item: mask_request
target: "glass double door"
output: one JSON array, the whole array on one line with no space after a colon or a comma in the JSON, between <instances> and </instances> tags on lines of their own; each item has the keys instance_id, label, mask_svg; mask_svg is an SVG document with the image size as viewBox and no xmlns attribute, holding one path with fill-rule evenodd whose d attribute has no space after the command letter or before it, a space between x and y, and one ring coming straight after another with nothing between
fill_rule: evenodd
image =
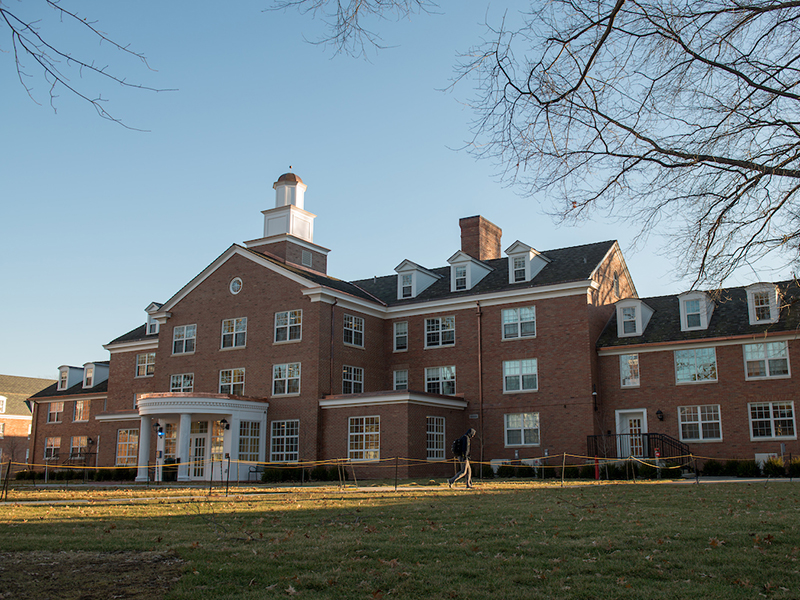
<instances>
[{"instance_id":1,"label":"glass double door","mask_svg":"<svg viewBox=\"0 0 800 600\"><path fill-rule=\"evenodd\" d=\"M190 451L191 461L189 467L189 475L191 480L208 480L212 475L213 464L221 462L223 455L224 427L220 421L192 421L190 435Z\"/></svg>"}]
</instances>

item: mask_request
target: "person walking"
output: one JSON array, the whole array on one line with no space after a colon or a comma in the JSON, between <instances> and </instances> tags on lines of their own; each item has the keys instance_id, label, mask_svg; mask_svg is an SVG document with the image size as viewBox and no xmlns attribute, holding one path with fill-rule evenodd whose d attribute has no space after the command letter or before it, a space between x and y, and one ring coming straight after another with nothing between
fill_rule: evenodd
<instances>
[{"instance_id":1,"label":"person walking","mask_svg":"<svg viewBox=\"0 0 800 600\"><path fill-rule=\"evenodd\" d=\"M460 479L465 478L466 489L472 489L472 473L469 459L470 455L471 438L476 435L476 430L471 428L460 438L458 452L455 456L459 462L459 472L453 477L447 480L450 488Z\"/></svg>"}]
</instances>

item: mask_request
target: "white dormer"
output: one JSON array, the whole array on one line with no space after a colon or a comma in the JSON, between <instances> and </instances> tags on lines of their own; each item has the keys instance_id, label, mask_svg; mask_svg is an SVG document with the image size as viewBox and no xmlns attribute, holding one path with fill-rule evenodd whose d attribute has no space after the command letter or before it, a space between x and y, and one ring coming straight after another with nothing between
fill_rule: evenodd
<instances>
[{"instance_id":1,"label":"white dormer","mask_svg":"<svg viewBox=\"0 0 800 600\"><path fill-rule=\"evenodd\" d=\"M59 375L57 389L59 391L66 390L82 381L83 377L83 368L63 365L59 367Z\"/></svg>"},{"instance_id":2,"label":"white dormer","mask_svg":"<svg viewBox=\"0 0 800 600\"><path fill-rule=\"evenodd\" d=\"M493 269L484 263L474 258L462 251L458 251L447 261L451 265L450 276L451 283L450 288L452 292L472 289L478 283Z\"/></svg>"},{"instance_id":3,"label":"white dormer","mask_svg":"<svg viewBox=\"0 0 800 600\"><path fill-rule=\"evenodd\" d=\"M398 273L397 282L397 299L415 298L436 281L442 277L434 273L409 260L405 260L394 269Z\"/></svg>"},{"instance_id":4,"label":"white dormer","mask_svg":"<svg viewBox=\"0 0 800 600\"><path fill-rule=\"evenodd\" d=\"M551 260L531 247L519 241L517 241L505 250L508 256L509 274L509 283L518 283L531 281Z\"/></svg>"},{"instance_id":5,"label":"white dormer","mask_svg":"<svg viewBox=\"0 0 800 600\"><path fill-rule=\"evenodd\" d=\"M101 362L99 363L86 363L83 367L83 389L91 388L107 380L108 379L109 365L105 362Z\"/></svg>"},{"instance_id":6,"label":"white dormer","mask_svg":"<svg viewBox=\"0 0 800 600\"><path fill-rule=\"evenodd\" d=\"M642 335L654 311L650 307L640 300L632 298L619 301L616 303L617 325L618 337L633 337Z\"/></svg>"},{"instance_id":7,"label":"white dormer","mask_svg":"<svg viewBox=\"0 0 800 600\"><path fill-rule=\"evenodd\" d=\"M146 335L151 335L158 334L159 330L159 322L156 318L156 315L163 305L161 303L153 302L144 310L148 313L146 328Z\"/></svg>"},{"instance_id":8,"label":"white dormer","mask_svg":"<svg viewBox=\"0 0 800 600\"><path fill-rule=\"evenodd\" d=\"M774 323L778 321L779 317L778 287L771 283L757 283L746 287L749 321L750 325Z\"/></svg>"},{"instance_id":9,"label":"white dormer","mask_svg":"<svg viewBox=\"0 0 800 600\"><path fill-rule=\"evenodd\" d=\"M715 307L714 303L707 293L700 291L689 291L678 296L680 310L681 330L686 331L706 330L708 326Z\"/></svg>"}]
</instances>

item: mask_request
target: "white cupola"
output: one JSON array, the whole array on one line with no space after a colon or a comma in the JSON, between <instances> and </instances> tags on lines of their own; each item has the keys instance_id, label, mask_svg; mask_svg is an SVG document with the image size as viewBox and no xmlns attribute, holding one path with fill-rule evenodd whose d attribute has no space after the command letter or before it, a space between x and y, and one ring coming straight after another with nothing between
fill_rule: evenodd
<instances>
[{"instance_id":1,"label":"white cupola","mask_svg":"<svg viewBox=\"0 0 800 600\"><path fill-rule=\"evenodd\" d=\"M300 177L295 174L290 172L280 176L273 186L276 192L276 208L292 205L302 209L304 208L304 193L307 187L302 181Z\"/></svg>"}]
</instances>

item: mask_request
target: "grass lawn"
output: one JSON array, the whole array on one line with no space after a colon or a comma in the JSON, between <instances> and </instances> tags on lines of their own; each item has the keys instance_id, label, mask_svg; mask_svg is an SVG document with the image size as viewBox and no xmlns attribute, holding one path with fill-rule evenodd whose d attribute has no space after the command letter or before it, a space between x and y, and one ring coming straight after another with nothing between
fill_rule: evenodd
<instances>
[{"instance_id":1,"label":"grass lawn","mask_svg":"<svg viewBox=\"0 0 800 600\"><path fill-rule=\"evenodd\" d=\"M475 490L420 487L394 491L390 488L260 488L258 494L214 495L198 500L181 499L159 491L103 492L120 500L109 504L95 491L49 492L49 499L70 500L69 504L7 504L0 506L0 576L12 598L134 598L137 584L131 579L125 596L106 591L91 595L92 584L125 573L122 556L150 581L159 581L158 592L143 590L142 598L194 599L259 598L401 598L696 599L800 598L800 485L792 482L738 482L708 484L640 483L586 485L478 483ZM61 594L48 595L37 581L57 578L51 573L71 558L82 557L81 585L68 583L68 573L59 573ZM157 570L159 557L171 560L176 577ZM11 492L10 500L28 498L29 492Z\"/></svg>"}]
</instances>

